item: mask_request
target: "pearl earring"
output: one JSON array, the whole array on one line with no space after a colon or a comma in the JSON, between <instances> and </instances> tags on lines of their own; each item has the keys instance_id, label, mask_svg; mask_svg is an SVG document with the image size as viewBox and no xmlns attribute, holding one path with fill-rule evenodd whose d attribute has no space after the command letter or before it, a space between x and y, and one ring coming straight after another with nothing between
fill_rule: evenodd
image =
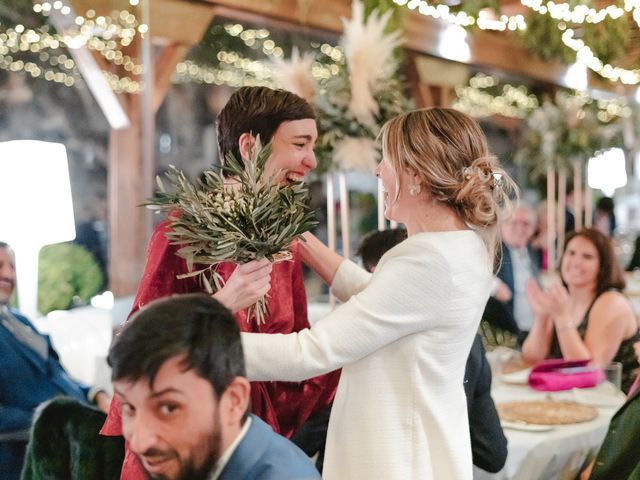
<instances>
[{"instance_id":1,"label":"pearl earring","mask_svg":"<svg viewBox=\"0 0 640 480\"><path fill-rule=\"evenodd\" d=\"M418 184L413 184L409 186L409 193L411 196L415 196L419 194L421 191L421 186Z\"/></svg>"}]
</instances>

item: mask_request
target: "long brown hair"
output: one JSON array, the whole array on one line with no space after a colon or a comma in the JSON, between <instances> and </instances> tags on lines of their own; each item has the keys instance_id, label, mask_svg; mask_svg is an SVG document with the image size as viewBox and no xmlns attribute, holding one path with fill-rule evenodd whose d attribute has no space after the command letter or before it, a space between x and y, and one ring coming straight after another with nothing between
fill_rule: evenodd
<instances>
[{"instance_id":1,"label":"long brown hair","mask_svg":"<svg viewBox=\"0 0 640 480\"><path fill-rule=\"evenodd\" d=\"M610 238L605 235L597 229L590 228L586 228L579 231L570 233L566 238L562 256L559 262L561 266L568 245L571 240L577 237L581 237L587 240L593 244L597 251L599 259L599 270L596 279L596 296L610 289L615 289L623 292L626 285L622 269L616 258ZM562 282L566 288L566 283L562 277L562 271L560 267L560 275Z\"/></svg>"}]
</instances>

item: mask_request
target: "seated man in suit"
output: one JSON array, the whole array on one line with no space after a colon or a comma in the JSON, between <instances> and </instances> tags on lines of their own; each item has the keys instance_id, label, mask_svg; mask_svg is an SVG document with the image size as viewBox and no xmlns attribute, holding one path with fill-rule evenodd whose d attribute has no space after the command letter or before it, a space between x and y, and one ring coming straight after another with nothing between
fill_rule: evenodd
<instances>
[{"instance_id":1,"label":"seated man in suit","mask_svg":"<svg viewBox=\"0 0 640 480\"><path fill-rule=\"evenodd\" d=\"M180 479L261 480L320 479L319 474L307 456L289 440L277 434L257 416L249 414L250 383L245 377L244 360L238 327L231 312L214 299L204 294L190 294L168 297L154 301L135 313L111 347L108 359L111 366L115 393L121 406L123 436L149 476L169 480Z\"/></svg>"},{"instance_id":2,"label":"seated man in suit","mask_svg":"<svg viewBox=\"0 0 640 480\"><path fill-rule=\"evenodd\" d=\"M15 287L16 280L13 253L8 244L0 241L0 357L2 362L0 370L0 477L4 480L17 480L20 476L27 441L34 411L39 404L56 396L68 396L85 403L93 399L102 409L107 410L110 399L104 392L84 386L70 378L60 363L59 358L48 337L39 333L28 320L17 311L8 307L8 303Z\"/></svg>"},{"instance_id":3,"label":"seated man in suit","mask_svg":"<svg viewBox=\"0 0 640 480\"><path fill-rule=\"evenodd\" d=\"M506 311L512 316L522 334L520 340L522 342L530 330L533 323L533 312L526 296L526 286L529 282L536 281L539 276L539 263L538 255L529 245L535 229L536 219L536 213L530 206L521 202L512 212L510 217L502 226L501 232L503 241L502 258L496 276L495 283L492 295L506 307Z\"/></svg>"}]
</instances>

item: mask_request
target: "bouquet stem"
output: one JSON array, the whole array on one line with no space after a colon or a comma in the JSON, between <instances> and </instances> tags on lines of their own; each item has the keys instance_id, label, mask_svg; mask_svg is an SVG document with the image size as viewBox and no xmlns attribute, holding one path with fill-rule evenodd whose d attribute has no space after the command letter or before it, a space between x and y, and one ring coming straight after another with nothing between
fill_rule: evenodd
<instances>
[{"instance_id":1,"label":"bouquet stem","mask_svg":"<svg viewBox=\"0 0 640 480\"><path fill-rule=\"evenodd\" d=\"M258 326L265 323L265 319L269 312L268 299L266 295L260 299L253 305L247 308L246 315L246 320L249 324L254 317Z\"/></svg>"}]
</instances>

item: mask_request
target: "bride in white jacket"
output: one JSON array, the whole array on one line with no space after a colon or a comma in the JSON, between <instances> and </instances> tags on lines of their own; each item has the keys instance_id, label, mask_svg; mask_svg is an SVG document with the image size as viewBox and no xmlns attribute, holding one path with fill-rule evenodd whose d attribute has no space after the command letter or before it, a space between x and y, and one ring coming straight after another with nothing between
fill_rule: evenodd
<instances>
[{"instance_id":1,"label":"bride in white jacket","mask_svg":"<svg viewBox=\"0 0 640 480\"><path fill-rule=\"evenodd\" d=\"M472 463L463 380L466 360L490 290L499 223L509 204L509 193L515 189L513 182L488 153L485 137L475 120L453 109L431 108L406 113L389 121L381 130L383 158L376 171L385 191L385 217L406 226L409 238L384 254L373 275L333 252L310 234L301 245L305 262L326 281L343 304L308 329L290 335L242 334L249 380L299 381L339 368L343 369L329 423L323 476L328 480L417 479L455 480L472 478Z\"/></svg>"}]
</instances>

